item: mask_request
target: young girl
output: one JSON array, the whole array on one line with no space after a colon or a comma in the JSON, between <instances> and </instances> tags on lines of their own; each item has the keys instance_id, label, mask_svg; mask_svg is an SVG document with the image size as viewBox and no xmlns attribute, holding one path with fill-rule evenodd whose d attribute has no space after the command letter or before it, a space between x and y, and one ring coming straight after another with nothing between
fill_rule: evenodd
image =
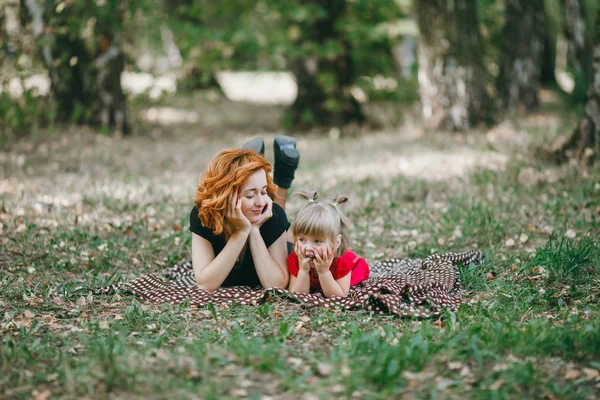
<instances>
[{"instance_id":1,"label":"young girl","mask_svg":"<svg viewBox=\"0 0 600 400\"><path fill-rule=\"evenodd\" d=\"M336 296L347 297L350 287L368 279L370 270L367 262L348 249L349 239L347 232L349 222L340 209L340 205L349 200L344 196L339 196L331 202L317 201L319 194L315 191L302 190L295 194L307 200L307 204L299 211L293 225L294 251L288 257L288 270L290 274L290 280L289 291L301 293L309 293L313 291L322 290L326 297Z\"/></svg>"}]
</instances>

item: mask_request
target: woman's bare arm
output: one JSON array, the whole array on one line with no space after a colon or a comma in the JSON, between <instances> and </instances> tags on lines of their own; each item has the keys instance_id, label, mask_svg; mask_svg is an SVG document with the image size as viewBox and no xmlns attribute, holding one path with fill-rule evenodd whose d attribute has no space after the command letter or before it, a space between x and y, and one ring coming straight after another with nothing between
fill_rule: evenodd
<instances>
[{"instance_id":1,"label":"woman's bare arm","mask_svg":"<svg viewBox=\"0 0 600 400\"><path fill-rule=\"evenodd\" d=\"M351 279L351 272L345 276L336 280L333 276L329 270L323 273L319 273L319 279L321 287L325 296L328 297L334 296L345 297L347 296L349 291Z\"/></svg>"},{"instance_id":2,"label":"woman's bare arm","mask_svg":"<svg viewBox=\"0 0 600 400\"><path fill-rule=\"evenodd\" d=\"M284 288L288 285L289 275L287 269L287 254L286 231L267 249L258 227L253 226L250 233L249 238L250 248L258 277L263 287L268 288Z\"/></svg>"},{"instance_id":3,"label":"woman's bare arm","mask_svg":"<svg viewBox=\"0 0 600 400\"><path fill-rule=\"evenodd\" d=\"M214 251L209 241L192 232L192 261L196 282L201 289L213 291L220 287L231 271L248 238L249 232L238 230L230 237L222 251L215 257Z\"/></svg>"}]
</instances>

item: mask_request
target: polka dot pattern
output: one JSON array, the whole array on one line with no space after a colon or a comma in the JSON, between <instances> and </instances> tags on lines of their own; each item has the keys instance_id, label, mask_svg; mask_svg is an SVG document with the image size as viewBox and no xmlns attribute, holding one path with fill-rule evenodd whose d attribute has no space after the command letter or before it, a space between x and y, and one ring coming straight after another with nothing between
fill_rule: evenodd
<instances>
[{"instance_id":1,"label":"polka dot pattern","mask_svg":"<svg viewBox=\"0 0 600 400\"><path fill-rule=\"evenodd\" d=\"M301 294L278 288L222 287L212 293L198 288L195 281L191 262L173 266L166 271L167 281L152 273L146 276L128 282L96 289L95 294L110 294L119 290L131 293L137 297L152 302L178 304L185 301L194 306L204 306L210 303L217 305L235 303L247 305L256 305L264 303L273 292L285 298L311 306L317 306L327 308L364 309L377 314L394 314L400 316L424 318L438 317L445 309L456 311L462 301L459 265L479 264L483 259L483 253L477 250L458 253L435 254L423 260L395 258L376 262L371 266L371 274L369 279L351 288L348 297L324 297L322 293Z\"/></svg>"}]
</instances>

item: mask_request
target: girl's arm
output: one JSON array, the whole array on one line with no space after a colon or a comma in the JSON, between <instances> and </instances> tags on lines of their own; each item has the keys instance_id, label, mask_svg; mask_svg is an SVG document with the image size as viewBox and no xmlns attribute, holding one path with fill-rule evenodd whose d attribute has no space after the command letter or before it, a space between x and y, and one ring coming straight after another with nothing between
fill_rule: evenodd
<instances>
[{"instance_id":1,"label":"girl's arm","mask_svg":"<svg viewBox=\"0 0 600 400\"><path fill-rule=\"evenodd\" d=\"M221 252L215 257L213 248L209 241L198 235L192 232L192 263L196 282L199 288L209 291L213 291L220 287L231 271L249 236L249 231L237 230L233 234L229 239Z\"/></svg>"},{"instance_id":2,"label":"girl's arm","mask_svg":"<svg viewBox=\"0 0 600 400\"><path fill-rule=\"evenodd\" d=\"M249 237L249 243L257 274L263 287L268 288L285 288L289 280L289 275L287 269L287 249L286 236L287 232L285 232L267 249L258 226L252 226Z\"/></svg>"},{"instance_id":3,"label":"girl's arm","mask_svg":"<svg viewBox=\"0 0 600 400\"><path fill-rule=\"evenodd\" d=\"M302 269L299 269L297 277L290 274L290 281L289 290L293 292L300 293L310 293L310 281L309 272Z\"/></svg>"},{"instance_id":4,"label":"girl's arm","mask_svg":"<svg viewBox=\"0 0 600 400\"><path fill-rule=\"evenodd\" d=\"M309 259L305 257L297 241L294 244L294 252L298 260L298 275L294 276L290 274L290 283L289 290L298 293L310 293L310 268Z\"/></svg>"},{"instance_id":5,"label":"girl's arm","mask_svg":"<svg viewBox=\"0 0 600 400\"><path fill-rule=\"evenodd\" d=\"M322 273L320 271L318 274L321 287L326 297L337 296L342 297L346 297L349 291L351 279L351 272L345 276L339 279L335 280L333 276L329 270Z\"/></svg>"}]
</instances>

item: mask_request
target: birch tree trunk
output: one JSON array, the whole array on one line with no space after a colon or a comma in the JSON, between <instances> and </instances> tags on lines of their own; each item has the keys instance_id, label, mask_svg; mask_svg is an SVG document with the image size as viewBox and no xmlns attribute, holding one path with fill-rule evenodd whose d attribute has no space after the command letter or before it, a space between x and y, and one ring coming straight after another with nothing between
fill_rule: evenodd
<instances>
[{"instance_id":1,"label":"birch tree trunk","mask_svg":"<svg viewBox=\"0 0 600 400\"><path fill-rule=\"evenodd\" d=\"M568 68L573 74L575 78L575 86L573 90L573 95L583 101L586 92L588 83L591 78L592 46L586 22L585 0L563 0L564 12L564 29L566 38L568 42L567 58L568 64Z\"/></svg>"},{"instance_id":2,"label":"birch tree trunk","mask_svg":"<svg viewBox=\"0 0 600 400\"><path fill-rule=\"evenodd\" d=\"M417 19L420 32L418 51L419 70L418 75L423 117L428 128L439 128L457 131L464 131L483 122L489 122L492 116L489 98L486 89L486 73L483 63L483 47L478 22L475 0L457 0L450 2L442 0L415 1Z\"/></svg>"},{"instance_id":3,"label":"birch tree trunk","mask_svg":"<svg viewBox=\"0 0 600 400\"><path fill-rule=\"evenodd\" d=\"M593 49L592 68L591 80L588 86L588 96L584 115L582 120L567 142L553 151L556 158L560 161L564 161L569 152L575 153L575 156L589 162L594 158L598 159L600 152L600 13L599 11L596 20L596 26L595 39Z\"/></svg>"},{"instance_id":4,"label":"birch tree trunk","mask_svg":"<svg viewBox=\"0 0 600 400\"><path fill-rule=\"evenodd\" d=\"M499 74L497 81L497 100L500 111L512 113L522 108L528 111L535 109L539 106L539 100L540 82L544 44L545 24L544 4L543 0L507 0L505 15L504 39Z\"/></svg>"}]
</instances>

